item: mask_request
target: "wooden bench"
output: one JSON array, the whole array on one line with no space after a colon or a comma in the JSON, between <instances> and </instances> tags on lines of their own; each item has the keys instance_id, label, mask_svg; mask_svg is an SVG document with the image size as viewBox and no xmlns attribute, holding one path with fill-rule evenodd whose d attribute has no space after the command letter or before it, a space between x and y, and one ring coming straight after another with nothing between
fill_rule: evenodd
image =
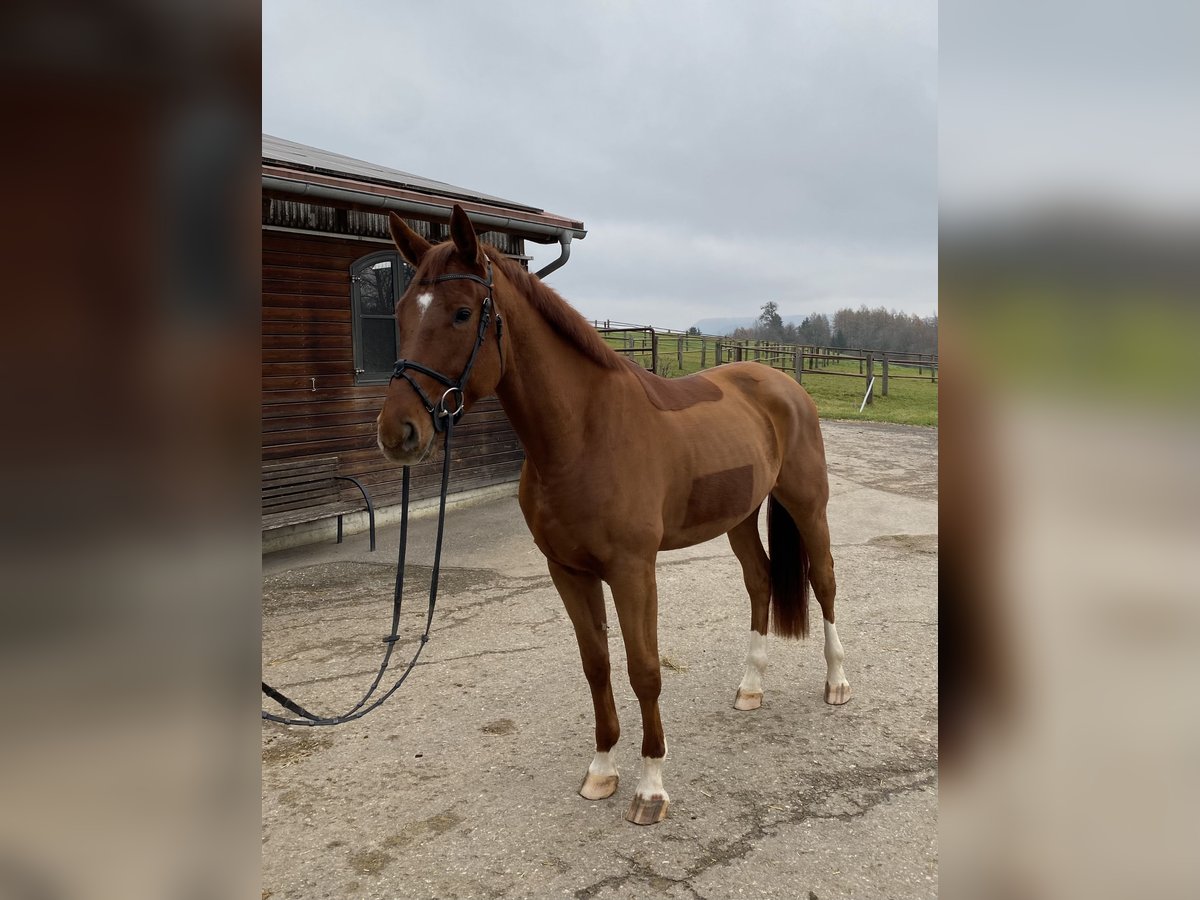
<instances>
[{"instance_id":1,"label":"wooden bench","mask_svg":"<svg viewBox=\"0 0 1200 900\"><path fill-rule=\"evenodd\" d=\"M261 487L262 530L266 530L337 516L337 543L343 540L343 514L361 511L365 507L369 517L370 550L375 551L375 523L372 502L364 486L356 478L338 474L339 462L338 457L321 457L263 464ZM346 499L342 482L348 482L357 487L363 497Z\"/></svg>"}]
</instances>

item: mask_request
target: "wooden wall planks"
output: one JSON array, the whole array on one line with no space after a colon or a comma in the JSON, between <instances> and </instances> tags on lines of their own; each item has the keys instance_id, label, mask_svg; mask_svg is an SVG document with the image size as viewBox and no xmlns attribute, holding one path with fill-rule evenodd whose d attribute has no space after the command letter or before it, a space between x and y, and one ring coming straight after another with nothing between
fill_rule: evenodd
<instances>
[{"instance_id":1,"label":"wooden wall planks","mask_svg":"<svg viewBox=\"0 0 1200 900\"><path fill-rule=\"evenodd\" d=\"M262 371L262 460L267 461L338 455L342 472L361 478L377 507L399 502L402 470L383 458L375 443L375 419L384 397L386 384L354 384L350 269L355 260L381 249L380 245L328 237L263 230ZM457 491L517 480L524 457L520 444L497 400L489 397L471 410L455 430L451 488ZM440 486L441 454L435 451L429 460L413 469L412 490L414 500L436 495Z\"/></svg>"}]
</instances>

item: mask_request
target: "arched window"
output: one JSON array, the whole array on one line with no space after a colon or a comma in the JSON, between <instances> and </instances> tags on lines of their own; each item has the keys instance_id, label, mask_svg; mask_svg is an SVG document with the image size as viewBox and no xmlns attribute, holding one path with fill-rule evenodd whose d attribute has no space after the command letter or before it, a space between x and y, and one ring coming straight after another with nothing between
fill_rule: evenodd
<instances>
[{"instance_id":1,"label":"arched window","mask_svg":"<svg viewBox=\"0 0 1200 900\"><path fill-rule=\"evenodd\" d=\"M395 251L382 251L359 259L351 267L352 289L353 346L356 384L387 382L393 369L397 352L397 334L395 318L395 304L406 288L414 272Z\"/></svg>"}]
</instances>

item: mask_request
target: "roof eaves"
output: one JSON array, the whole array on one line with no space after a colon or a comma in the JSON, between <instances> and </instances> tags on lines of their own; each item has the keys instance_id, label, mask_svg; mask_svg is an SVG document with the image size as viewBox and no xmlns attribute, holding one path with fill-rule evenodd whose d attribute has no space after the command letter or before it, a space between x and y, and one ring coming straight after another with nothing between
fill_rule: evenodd
<instances>
[{"instance_id":1,"label":"roof eaves","mask_svg":"<svg viewBox=\"0 0 1200 900\"><path fill-rule=\"evenodd\" d=\"M569 231L574 238L581 239L587 235L583 222L528 207L514 206L463 196L449 195L386 183L379 183L315 171L302 171L292 167L281 167L264 158L262 170L264 190L287 194L306 194L305 186L310 185L319 190L336 192L342 200L371 210L405 205L405 214L434 221L447 221L454 203L458 203L469 213L479 214L504 222L506 228L543 242L547 240L550 232ZM523 232L522 224L533 230Z\"/></svg>"}]
</instances>

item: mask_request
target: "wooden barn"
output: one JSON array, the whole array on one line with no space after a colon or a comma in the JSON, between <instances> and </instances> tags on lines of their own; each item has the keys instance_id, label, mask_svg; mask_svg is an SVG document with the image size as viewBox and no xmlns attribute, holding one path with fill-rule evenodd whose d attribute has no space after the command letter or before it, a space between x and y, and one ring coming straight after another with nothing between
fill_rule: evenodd
<instances>
[{"instance_id":1,"label":"wooden barn","mask_svg":"<svg viewBox=\"0 0 1200 900\"><path fill-rule=\"evenodd\" d=\"M485 240L527 266L526 241L560 245L560 256L537 274L546 274L566 262L572 241L587 235L582 222L532 207L263 134L262 143L262 434L264 551L331 538L338 523L334 507L345 504L347 530L364 530L367 520L359 491L351 481L315 483L315 472L356 478L371 498L379 524L396 517L386 510L399 504L402 470L384 459L376 446L375 422L396 356L395 304L413 273L396 251L388 233L387 211L394 211L432 241L445 239L452 204L463 205ZM456 493L474 492L517 481L523 457L522 448L497 400L488 398L472 409L455 431L451 489ZM436 497L440 486L440 453L412 471L413 499Z\"/></svg>"}]
</instances>

